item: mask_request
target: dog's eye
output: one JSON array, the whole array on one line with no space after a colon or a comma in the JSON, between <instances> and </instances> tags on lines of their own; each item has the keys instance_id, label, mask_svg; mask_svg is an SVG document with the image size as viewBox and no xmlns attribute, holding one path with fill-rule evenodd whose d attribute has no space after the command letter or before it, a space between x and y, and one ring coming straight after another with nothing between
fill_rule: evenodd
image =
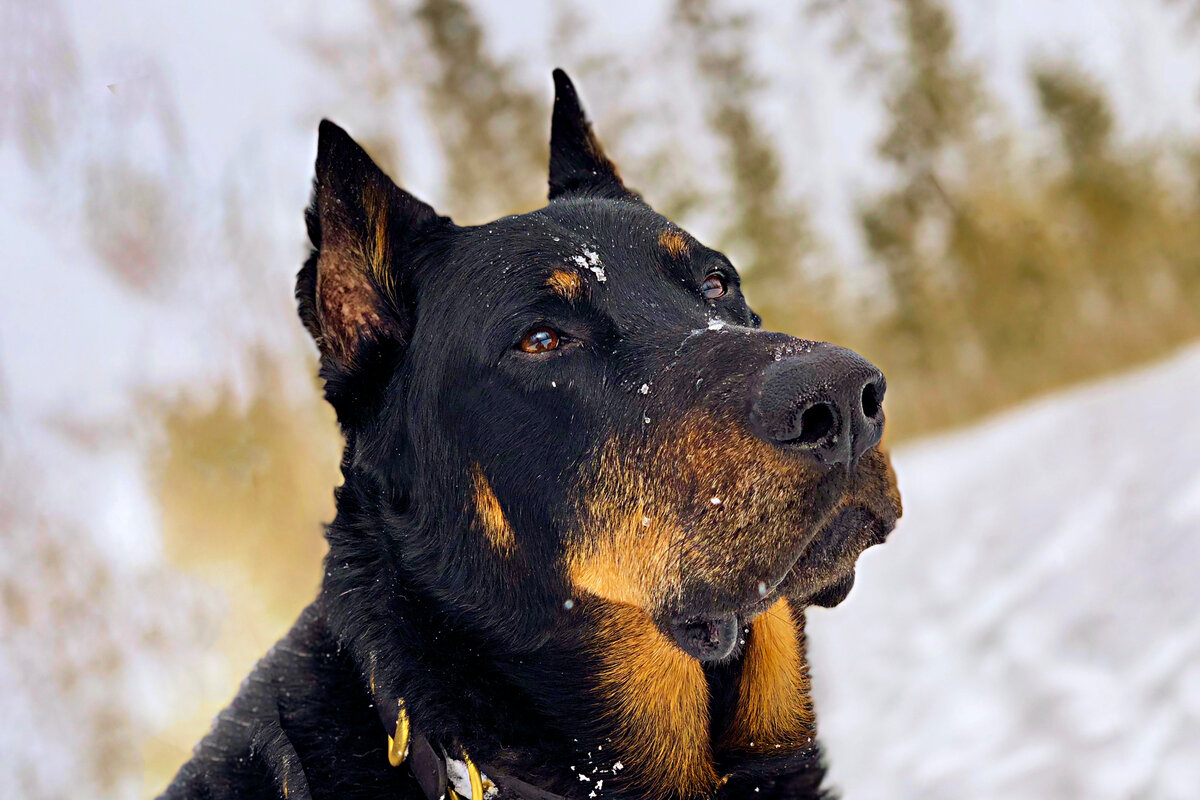
<instances>
[{"instance_id":1,"label":"dog's eye","mask_svg":"<svg viewBox=\"0 0 1200 800\"><path fill-rule=\"evenodd\" d=\"M701 289L703 295L706 299L713 300L719 298L725 294L727 289L725 280L719 274L713 274L708 276L702 284Z\"/></svg>"},{"instance_id":2,"label":"dog's eye","mask_svg":"<svg viewBox=\"0 0 1200 800\"><path fill-rule=\"evenodd\" d=\"M560 339L558 332L548 327L538 327L528 332L520 342L520 348L523 352L534 354L546 352L556 349L559 345Z\"/></svg>"}]
</instances>

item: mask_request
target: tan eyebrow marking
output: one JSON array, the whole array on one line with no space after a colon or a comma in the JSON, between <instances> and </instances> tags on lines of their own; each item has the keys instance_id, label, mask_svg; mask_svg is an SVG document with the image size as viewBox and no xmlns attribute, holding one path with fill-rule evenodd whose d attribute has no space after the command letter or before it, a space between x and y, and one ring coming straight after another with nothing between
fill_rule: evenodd
<instances>
[{"instance_id":1,"label":"tan eyebrow marking","mask_svg":"<svg viewBox=\"0 0 1200 800\"><path fill-rule=\"evenodd\" d=\"M689 251L689 244L684 234L677 230L671 229L662 232L659 237L659 244L673 257L678 258L686 255Z\"/></svg>"},{"instance_id":2,"label":"tan eyebrow marking","mask_svg":"<svg viewBox=\"0 0 1200 800\"><path fill-rule=\"evenodd\" d=\"M583 284L578 274L570 271L558 269L553 271L546 281L546 285L555 293L569 300L575 300L582 296L583 290Z\"/></svg>"}]
</instances>

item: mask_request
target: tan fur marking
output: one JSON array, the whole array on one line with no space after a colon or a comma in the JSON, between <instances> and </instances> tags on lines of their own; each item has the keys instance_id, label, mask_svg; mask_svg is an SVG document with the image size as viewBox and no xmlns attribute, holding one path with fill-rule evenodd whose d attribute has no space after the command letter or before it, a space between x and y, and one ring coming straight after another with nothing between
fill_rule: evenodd
<instances>
[{"instance_id":1,"label":"tan fur marking","mask_svg":"<svg viewBox=\"0 0 1200 800\"><path fill-rule=\"evenodd\" d=\"M566 562L568 574L576 587L604 599L648 609L665 600L663 576L672 573L678 554L675 549L680 540L680 529L672 508L654 503L655 491L647 479L656 471L632 469L620 442L614 438L602 448L595 475L590 477L582 516L586 519L585 532L568 550Z\"/></svg>"},{"instance_id":2,"label":"tan fur marking","mask_svg":"<svg viewBox=\"0 0 1200 800\"><path fill-rule=\"evenodd\" d=\"M684 256L689 252L689 244L687 239L680 231L673 229L668 229L660 234L658 242L672 257L677 258Z\"/></svg>"},{"instance_id":3,"label":"tan fur marking","mask_svg":"<svg viewBox=\"0 0 1200 800\"><path fill-rule=\"evenodd\" d=\"M583 288L583 282L578 274L565 270L554 270L546 281L546 285L554 292L568 300L575 300L582 296Z\"/></svg>"},{"instance_id":4,"label":"tan fur marking","mask_svg":"<svg viewBox=\"0 0 1200 800\"><path fill-rule=\"evenodd\" d=\"M807 664L803 652L803 617L797 625L791 606L785 598L781 598L768 610L753 621L738 687L739 701L729 728L721 739L722 750L737 750L776 746L792 748L808 746L816 735Z\"/></svg>"},{"instance_id":5,"label":"tan fur marking","mask_svg":"<svg viewBox=\"0 0 1200 800\"><path fill-rule=\"evenodd\" d=\"M731 568L727 555L742 553L737 569L752 572L755 562L762 562L760 572L767 572L780 551L794 548L797 523L779 510L807 503L800 466L785 464L771 448L741 432L738 426L699 413L658 431L663 438L636 446L614 439L606 443L592 471L580 483L587 487L579 534L567 550L567 572L576 587L605 599L651 609L676 599L684 574L718 582L729 579ZM714 496L722 501L715 507L710 501Z\"/></svg>"},{"instance_id":6,"label":"tan fur marking","mask_svg":"<svg viewBox=\"0 0 1200 800\"><path fill-rule=\"evenodd\" d=\"M597 623L597 642L600 665L598 677L615 729L615 749L628 770L621 776L654 797L691 797L708 795L717 783L710 742L707 684L700 663L688 656L662 634L643 610L618 604L605 604Z\"/></svg>"},{"instance_id":7,"label":"tan fur marking","mask_svg":"<svg viewBox=\"0 0 1200 800\"><path fill-rule=\"evenodd\" d=\"M321 343L330 348L335 356L352 366L354 362L355 348L360 333L369 333L382 324L377 308L378 297L361 270L361 251L349 246L345 250L330 246L323 250L318 263L317 290L322 331Z\"/></svg>"},{"instance_id":8,"label":"tan fur marking","mask_svg":"<svg viewBox=\"0 0 1200 800\"><path fill-rule=\"evenodd\" d=\"M318 317L322 326L317 342L322 350L353 367L359 336L372 336L384 331L385 324L380 312L380 298L377 291L392 292L386 192L379 186L368 184L362 190L363 209L368 223L365 233L349 220L344 209L338 205L326 203L322 210L322 245L317 267Z\"/></svg>"},{"instance_id":9,"label":"tan fur marking","mask_svg":"<svg viewBox=\"0 0 1200 800\"><path fill-rule=\"evenodd\" d=\"M658 598L656 590L662 575L670 569L671 543L677 540L678 533L662 521L651 518L643 506L637 505L632 512L616 518L603 536L582 548L571 551L568 560L568 573L574 585L581 590L611 601L647 608Z\"/></svg>"},{"instance_id":10,"label":"tan fur marking","mask_svg":"<svg viewBox=\"0 0 1200 800\"><path fill-rule=\"evenodd\" d=\"M750 435L739 418L696 411L670 422L648 424L642 436L609 439L579 477L579 514L566 548L565 568L576 590L600 599L603 615L592 620L601 690L610 708L615 755L637 768L628 776L653 797L709 796L718 785L713 776L713 741L722 755L767 748L794 749L812 744L814 721L804 649L802 614L782 599L754 621L737 686L738 703L725 730L708 730L707 691L702 669L654 626L652 616L682 600L687 582L737 591L793 562L797 548L804 547L848 504L860 505L884 520L898 512L894 478L884 454L870 452L838 503L822 497L821 472ZM847 572L872 535L866 530L855 535L833 569L826 561L795 565L791 585L814 591Z\"/></svg>"},{"instance_id":11,"label":"tan fur marking","mask_svg":"<svg viewBox=\"0 0 1200 800\"><path fill-rule=\"evenodd\" d=\"M363 205L367 218L369 228L366 241L367 253L366 263L370 274L386 295L391 296L393 289L393 283L390 265L390 246L388 232L388 211L386 195L384 191L373 183L368 183L363 189Z\"/></svg>"},{"instance_id":12,"label":"tan fur marking","mask_svg":"<svg viewBox=\"0 0 1200 800\"><path fill-rule=\"evenodd\" d=\"M516 546L515 535L493 490L478 464L473 466L472 478L478 525L495 550L503 554L510 554Z\"/></svg>"}]
</instances>

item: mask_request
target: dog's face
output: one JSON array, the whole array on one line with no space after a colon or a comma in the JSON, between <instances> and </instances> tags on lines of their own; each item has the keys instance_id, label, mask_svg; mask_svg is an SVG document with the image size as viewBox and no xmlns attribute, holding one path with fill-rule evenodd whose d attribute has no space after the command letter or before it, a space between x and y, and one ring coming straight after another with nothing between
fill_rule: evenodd
<instances>
[{"instance_id":1,"label":"dog's face","mask_svg":"<svg viewBox=\"0 0 1200 800\"><path fill-rule=\"evenodd\" d=\"M560 77L551 154L551 203L541 210L475 227L457 227L393 185L339 128L323 124L310 229L315 249L297 288L303 318L321 347L328 392L348 438L348 466L373 475L401 513L424 521L425 538L405 544L436 591L463 612L532 642L553 625L569 625L576 604L600 601L644 614L685 653L702 661L721 661L735 651L741 627L785 596L796 606L837 603L849 589L857 556L892 530L900 510L893 472L881 450L883 377L871 364L847 350L761 330L729 260L656 213L624 186L592 135L569 83Z\"/></svg>"}]
</instances>

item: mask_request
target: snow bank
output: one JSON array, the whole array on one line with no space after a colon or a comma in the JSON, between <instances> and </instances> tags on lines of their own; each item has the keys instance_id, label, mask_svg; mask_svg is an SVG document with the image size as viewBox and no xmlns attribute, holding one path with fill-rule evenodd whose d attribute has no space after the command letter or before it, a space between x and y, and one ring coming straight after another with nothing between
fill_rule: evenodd
<instances>
[{"instance_id":1,"label":"snow bank","mask_svg":"<svg viewBox=\"0 0 1200 800\"><path fill-rule=\"evenodd\" d=\"M833 777L849 798L925 798L1194 798L1200 783L1200 522L1200 347L1148 370L1070 391L994 419L982 426L903 450L895 457L907 513L889 543L864 555L855 589L840 609L810 611L810 646L821 731L830 753Z\"/></svg>"}]
</instances>

